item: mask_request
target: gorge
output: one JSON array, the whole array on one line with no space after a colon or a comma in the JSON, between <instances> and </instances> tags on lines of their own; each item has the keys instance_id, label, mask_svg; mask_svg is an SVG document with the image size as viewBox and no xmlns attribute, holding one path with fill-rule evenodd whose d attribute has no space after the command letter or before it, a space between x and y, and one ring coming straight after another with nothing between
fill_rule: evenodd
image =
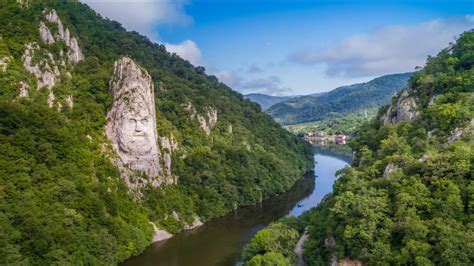
<instances>
[{"instance_id":1,"label":"gorge","mask_svg":"<svg viewBox=\"0 0 474 266\"><path fill-rule=\"evenodd\" d=\"M224 216L208 222L202 226L191 231L185 231L167 240L153 244L145 250L143 254L132 258L121 264L122 266L143 265L155 265L158 261L162 264L171 266L184 265L206 266L211 265L236 265L240 260L242 249L256 233L264 228L270 223L288 215L297 216L314 207L322 200L325 195L331 192L333 183L336 178L336 172L349 164L351 155L335 152L331 150L321 150L315 146L315 158L316 164L313 172L307 175L299 181L288 191L280 195L272 197L254 206L238 209Z\"/></svg>"},{"instance_id":2,"label":"gorge","mask_svg":"<svg viewBox=\"0 0 474 266\"><path fill-rule=\"evenodd\" d=\"M305 264L312 265L474 265L474 185L472 177L474 161L474 29L463 29L472 25L472 16L459 17L453 25L443 21L416 25L416 34L403 35L414 30L403 26L386 29L389 45L379 39L362 36L351 38L327 50L281 55L287 46L296 49L288 37L317 36L311 32L300 34L308 16L293 16L303 24L287 30L293 19L271 20L267 23L237 25L238 32L243 25L251 34L241 34L243 46L229 41L211 44L216 48L248 47L254 40L261 45L258 49L239 49L225 54L225 61L249 77L262 76L254 80L235 76L229 71L194 65L177 49L185 45L199 51L190 39L178 45L154 41L96 12L81 0L1 0L0 5L0 265L239 265L252 266ZM269 72L285 76L291 71L318 80L314 72L303 66L328 64L327 75L356 82L360 77L344 77L364 73L365 77L385 74L393 63L408 62L392 73L411 71L405 67L425 56L424 30L433 35L428 44L456 31L455 42L446 45L413 72L382 76L365 83L344 86L330 92L293 98L253 94L248 97L262 101L262 107L237 92L253 88L276 93L287 90L285 82ZM331 127L332 133L347 131L347 145L315 147L281 126L301 122L325 122L310 130L326 135L320 126ZM272 34L257 34L255 25L267 25L264 32L285 21L284 32L273 42L266 40ZM179 12L181 19L190 19L183 13L185 1L143 1L147 4L177 5L163 13ZM237 13L254 7L256 12L283 8L287 5L242 5L232 11ZM246 57L243 51L258 59L284 60L279 63L267 61L265 69L251 62L236 62ZM215 32L206 27L199 35L213 34L223 40L226 32ZM328 38L336 28L323 25L329 46L337 40ZM211 16L204 7L204 24L227 16ZM121 8L136 19L146 14ZM445 23L451 25L449 31L438 30ZM387 53L396 59L382 60ZM344 49L356 43L357 49ZM338 31L339 38L348 33ZM208 49L217 54L221 49ZM353 23L365 28L365 23ZM356 52L362 46L362 56Z\"/></svg>"}]
</instances>

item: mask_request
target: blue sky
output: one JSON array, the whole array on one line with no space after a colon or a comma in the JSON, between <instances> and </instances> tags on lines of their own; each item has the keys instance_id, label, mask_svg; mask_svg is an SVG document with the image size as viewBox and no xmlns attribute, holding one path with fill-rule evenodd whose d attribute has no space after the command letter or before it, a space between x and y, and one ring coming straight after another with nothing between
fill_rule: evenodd
<instances>
[{"instance_id":1,"label":"blue sky","mask_svg":"<svg viewBox=\"0 0 474 266\"><path fill-rule=\"evenodd\" d=\"M205 66L209 74L214 74L231 87L243 93L259 92L276 95L298 95L330 90L338 86L367 81L374 77L385 74L412 71L416 65L422 65L427 55L433 55L454 40L454 36L474 27L474 1L325 1L220 0L169 1L137 0L82 0L103 15L118 20L128 29L136 30L148 36L153 40L166 44L169 50L196 64Z\"/></svg>"}]
</instances>

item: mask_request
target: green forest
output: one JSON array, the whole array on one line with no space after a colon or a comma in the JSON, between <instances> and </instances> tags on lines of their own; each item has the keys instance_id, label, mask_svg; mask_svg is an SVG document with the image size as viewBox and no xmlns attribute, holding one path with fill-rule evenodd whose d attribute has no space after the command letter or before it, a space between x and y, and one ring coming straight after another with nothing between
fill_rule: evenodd
<instances>
[{"instance_id":1,"label":"green forest","mask_svg":"<svg viewBox=\"0 0 474 266\"><path fill-rule=\"evenodd\" d=\"M368 122L375 117L377 110L376 108L370 108L361 113L350 113L342 115L339 114L327 119L323 119L319 121L315 121L298 124L284 126L286 129L294 134L301 136L305 133L310 132L319 131L323 131L329 134L345 134L349 135L352 134L357 133L360 128L363 124Z\"/></svg>"},{"instance_id":2,"label":"green forest","mask_svg":"<svg viewBox=\"0 0 474 266\"><path fill-rule=\"evenodd\" d=\"M154 43L135 32L127 32L119 23L102 18L87 6L76 1L29 1L29 5L21 5L15 0L2 0L0 4L0 59L6 58L8 62L0 76L0 265L112 265L138 254L150 243L153 233L150 221L173 233L178 232L197 215L204 221L220 216L240 206L253 204L276 193L286 191L313 166L312 148L282 128L268 115L263 113L258 105L251 102L219 81L215 76L206 75L204 67L196 67L174 54L168 53L163 45ZM104 135L106 116L113 99L108 86L112 74L114 61L125 55L131 57L151 74L155 87L158 134L166 136L172 133L181 148L173 156L172 173L179 177L178 185L144 189L138 197L129 191L117 168L102 151L103 144L108 142ZM86 58L73 66L67 65L67 74L61 70L61 81L53 89L58 102L65 101L66 95L74 95L74 107L51 108L45 103L48 96L46 88L36 90L37 79L24 69L22 59L27 43L35 42L41 48L48 49L54 57L59 57L65 46L61 41L49 46L41 41L38 30L44 15L43 10L54 8L65 25L77 39ZM211 134L207 136L188 115L182 105L191 101L199 113L206 106L211 106L218 111L218 121ZM29 97L18 97L20 83L29 85ZM180 220L173 218L172 212L179 213ZM34 60L41 60L43 55L39 54Z\"/></svg>"},{"instance_id":3,"label":"green forest","mask_svg":"<svg viewBox=\"0 0 474 266\"><path fill-rule=\"evenodd\" d=\"M325 93L316 94L292 98L269 107L266 112L272 116L275 120L283 125L291 125L314 121L324 121L339 120L349 114L362 114L366 111L376 109L388 103L393 95L405 87L412 73L405 73L381 76L365 83L356 84L340 87Z\"/></svg>"},{"instance_id":4,"label":"green forest","mask_svg":"<svg viewBox=\"0 0 474 266\"><path fill-rule=\"evenodd\" d=\"M301 233L305 227L310 238L304 243L304 259L308 265L327 265L339 259L358 261L366 265L472 265L474 260L474 183L472 179L474 160L473 124L474 110L474 30L461 35L454 44L443 50L436 57L428 57L426 66L410 78L407 91L416 100L419 116L412 121L383 125L382 118L389 107L380 108L377 117L360 127L360 135L351 141L350 145L356 154L351 167L339 171L332 193L327 195L318 206L305 213L292 223L293 229ZM266 232L257 234L245 248L244 257L249 265L292 265L294 258L295 231L273 230L289 223L283 220L269 227ZM294 244L291 248L284 248L287 242ZM396 104L399 98L395 96L391 104Z\"/></svg>"}]
</instances>

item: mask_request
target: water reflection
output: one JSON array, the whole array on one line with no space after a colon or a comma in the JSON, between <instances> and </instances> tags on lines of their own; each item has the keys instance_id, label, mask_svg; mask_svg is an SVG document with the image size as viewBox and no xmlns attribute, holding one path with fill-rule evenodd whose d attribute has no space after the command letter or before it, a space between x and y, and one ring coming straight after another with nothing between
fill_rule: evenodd
<instances>
[{"instance_id":1,"label":"water reflection","mask_svg":"<svg viewBox=\"0 0 474 266\"><path fill-rule=\"evenodd\" d=\"M240 252L243 247L252 237L257 232L273 221L283 217L290 212L294 205L300 200L310 195L314 188L315 184L314 174L310 173L305 177L297 182L288 192L268 199L259 204L239 209L223 217L212 220L201 227L194 230L181 233L166 241L154 244L149 247L139 256L131 259L122 264L127 266L136 265L167 265L171 266L184 265L196 266L221 265L232 265L240 258Z\"/></svg>"},{"instance_id":2,"label":"water reflection","mask_svg":"<svg viewBox=\"0 0 474 266\"><path fill-rule=\"evenodd\" d=\"M265 227L271 222L283 217L288 214L297 215L317 205L326 194L332 191L332 186L335 179L335 172L350 163L351 155L347 152L317 148L315 158L316 162L315 173L310 173L299 181L287 192L278 196L275 196L256 205L239 209L223 217L215 219L194 230L181 233L170 239L150 246L140 255L129 260L122 264L126 266L137 265L196 266L223 265L233 265L238 261L242 248L257 232ZM317 176L315 185L315 175Z\"/></svg>"}]
</instances>

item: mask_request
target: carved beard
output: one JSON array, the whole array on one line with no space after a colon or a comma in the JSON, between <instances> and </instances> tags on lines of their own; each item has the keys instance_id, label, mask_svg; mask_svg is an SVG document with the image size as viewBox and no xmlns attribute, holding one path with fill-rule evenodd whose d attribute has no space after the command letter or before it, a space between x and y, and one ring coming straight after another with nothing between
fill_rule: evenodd
<instances>
[{"instance_id":1,"label":"carved beard","mask_svg":"<svg viewBox=\"0 0 474 266\"><path fill-rule=\"evenodd\" d=\"M143 156L151 153L153 147L154 133L152 128L153 124L150 117L147 112L137 112L139 113L125 111L121 116L118 122L117 128L118 140L118 144L121 151L134 156ZM141 128L138 131L137 128Z\"/></svg>"},{"instance_id":2,"label":"carved beard","mask_svg":"<svg viewBox=\"0 0 474 266\"><path fill-rule=\"evenodd\" d=\"M131 155L135 155L139 156L148 154L150 153L152 148L152 144L147 134L140 136L134 136L133 139L128 140L123 146L125 146L126 150L126 152L130 153Z\"/></svg>"}]
</instances>

